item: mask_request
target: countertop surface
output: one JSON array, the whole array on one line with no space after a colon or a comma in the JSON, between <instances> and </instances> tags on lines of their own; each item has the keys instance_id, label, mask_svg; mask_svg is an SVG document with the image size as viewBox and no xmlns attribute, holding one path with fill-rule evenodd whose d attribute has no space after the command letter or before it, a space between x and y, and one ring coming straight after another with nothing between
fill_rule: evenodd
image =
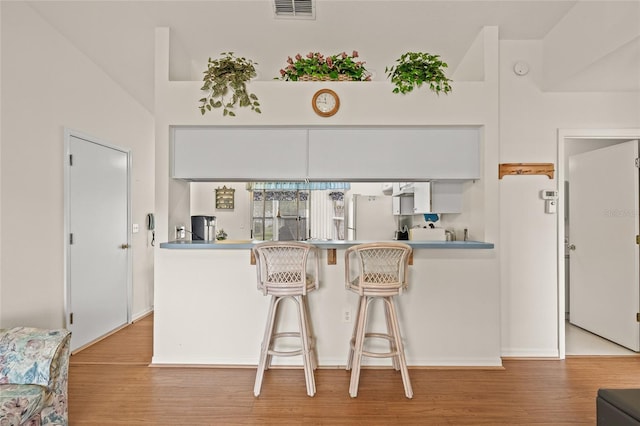
<instances>
[{"instance_id":1,"label":"countertop surface","mask_svg":"<svg viewBox=\"0 0 640 426\"><path fill-rule=\"evenodd\" d=\"M246 240L224 240L215 242L205 241L179 240L161 243L159 248L172 249L250 249L255 245L264 241ZM415 249L493 249L495 244L481 241L430 241L408 240L397 241L405 243ZM308 240L305 241L322 249L332 249L347 248L354 245L365 243L370 243L375 241L357 240Z\"/></svg>"}]
</instances>

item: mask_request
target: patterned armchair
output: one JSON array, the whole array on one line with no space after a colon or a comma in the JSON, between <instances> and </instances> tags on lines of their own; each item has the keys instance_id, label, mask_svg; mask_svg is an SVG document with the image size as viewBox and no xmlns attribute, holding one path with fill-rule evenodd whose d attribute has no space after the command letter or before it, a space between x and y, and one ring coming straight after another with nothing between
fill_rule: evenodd
<instances>
[{"instance_id":1,"label":"patterned armchair","mask_svg":"<svg viewBox=\"0 0 640 426\"><path fill-rule=\"evenodd\" d=\"M67 386L71 333L65 329L55 330L22 327L0 330L0 426L29 425L27 426L55 425L68 426L67 406Z\"/></svg>"}]
</instances>

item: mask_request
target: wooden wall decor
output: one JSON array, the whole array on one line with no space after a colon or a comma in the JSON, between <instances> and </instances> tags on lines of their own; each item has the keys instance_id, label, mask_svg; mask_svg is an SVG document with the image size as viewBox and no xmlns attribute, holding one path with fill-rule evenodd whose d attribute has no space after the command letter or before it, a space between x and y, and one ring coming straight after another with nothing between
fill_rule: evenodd
<instances>
[{"instance_id":1,"label":"wooden wall decor","mask_svg":"<svg viewBox=\"0 0 640 426\"><path fill-rule=\"evenodd\" d=\"M503 163L499 165L499 179L506 175L546 175L550 179L554 178L554 163Z\"/></svg>"},{"instance_id":2,"label":"wooden wall decor","mask_svg":"<svg viewBox=\"0 0 640 426\"><path fill-rule=\"evenodd\" d=\"M336 249L327 249L327 264L330 265L336 265L337 263L337 256Z\"/></svg>"},{"instance_id":3,"label":"wooden wall decor","mask_svg":"<svg viewBox=\"0 0 640 426\"><path fill-rule=\"evenodd\" d=\"M226 210L234 209L234 197L235 189L224 186L222 188L218 188L215 190L216 194L216 209L228 209Z\"/></svg>"}]
</instances>

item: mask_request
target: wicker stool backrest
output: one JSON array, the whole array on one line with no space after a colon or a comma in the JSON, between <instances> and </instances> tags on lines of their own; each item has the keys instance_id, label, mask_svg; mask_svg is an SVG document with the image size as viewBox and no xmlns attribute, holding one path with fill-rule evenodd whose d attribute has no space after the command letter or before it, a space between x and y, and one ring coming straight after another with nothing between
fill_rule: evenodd
<instances>
[{"instance_id":1,"label":"wicker stool backrest","mask_svg":"<svg viewBox=\"0 0 640 426\"><path fill-rule=\"evenodd\" d=\"M398 293L408 285L408 266L409 256L412 251L411 247L404 243L386 242L382 243L367 243L350 247L345 254L345 261L346 287L361 293L380 291L385 292L397 290Z\"/></svg>"},{"instance_id":2,"label":"wicker stool backrest","mask_svg":"<svg viewBox=\"0 0 640 426\"><path fill-rule=\"evenodd\" d=\"M293 295L300 294L305 294L311 289L318 287L319 260L316 247L308 243L286 241L288 242L266 242L255 245L253 251L256 259L258 287L265 295L275 293L282 295L289 294ZM314 261L311 265L308 265L310 253Z\"/></svg>"}]
</instances>

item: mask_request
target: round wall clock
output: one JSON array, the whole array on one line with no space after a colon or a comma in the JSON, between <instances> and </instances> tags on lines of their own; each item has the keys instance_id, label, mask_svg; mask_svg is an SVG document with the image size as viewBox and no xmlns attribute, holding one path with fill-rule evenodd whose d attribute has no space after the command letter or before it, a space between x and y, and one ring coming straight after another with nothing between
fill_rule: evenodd
<instances>
[{"instance_id":1,"label":"round wall clock","mask_svg":"<svg viewBox=\"0 0 640 426\"><path fill-rule=\"evenodd\" d=\"M333 90L327 89L319 89L314 95L312 99L312 106L315 112L319 115L323 117L328 117L334 115L338 110L340 106L340 101L338 96Z\"/></svg>"}]
</instances>

